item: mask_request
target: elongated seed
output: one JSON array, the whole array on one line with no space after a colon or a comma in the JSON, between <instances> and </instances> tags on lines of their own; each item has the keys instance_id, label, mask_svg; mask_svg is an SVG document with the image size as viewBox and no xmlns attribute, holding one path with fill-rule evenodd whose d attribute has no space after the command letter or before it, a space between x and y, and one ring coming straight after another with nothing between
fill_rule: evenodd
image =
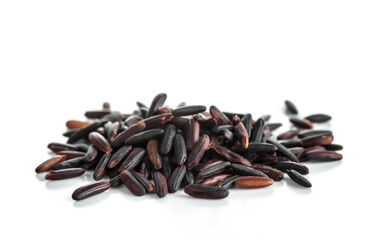
<instances>
[{"instance_id":1,"label":"elongated seed","mask_svg":"<svg viewBox=\"0 0 374 240\"><path fill-rule=\"evenodd\" d=\"M68 150L75 151L79 151L79 147L75 145L71 144L63 143L51 142L53 143L49 143L47 147L52 151L56 153L60 152L61 151Z\"/></svg>"},{"instance_id":2,"label":"elongated seed","mask_svg":"<svg viewBox=\"0 0 374 240\"><path fill-rule=\"evenodd\" d=\"M192 184L185 186L184 191L184 192L191 196L195 198L212 199L221 199L225 198L229 195L229 191L226 189L222 187L211 186L207 186L196 184Z\"/></svg>"},{"instance_id":3,"label":"elongated seed","mask_svg":"<svg viewBox=\"0 0 374 240\"><path fill-rule=\"evenodd\" d=\"M239 122L235 127L235 131L236 135L238 138L239 142L240 142L242 147L247 148L249 144L248 132L247 131L243 123L241 122Z\"/></svg>"},{"instance_id":4,"label":"elongated seed","mask_svg":"<svg viewBox=\"0 0 374 240\"><path fill-rule=\"evenodd\" d=\"M96 158L98 154L98 150L92 145L91 145L86 153L84 157L85 157L85 161L88 162L92 162Z\"/></svg>"},{"instance_id":5,"label":"elongated seed","mask_svg":"<svg viewBox=\"0 0 374 240\"><path fill-rule=\"evenodd\" d=\"M297 136L301 139L304 138L317 135L324 134L332 134L332 131L328 130L315 130L305 129L307 130L303 130L299 132Z\"/></svg>"},{"instance_id":6,"label":"elongated seed","mask_svg":"<svg viewBox=\"0 0 374 240\"><path fill-rule=\"evenodd\" d=\"M113 168L122 162L122 161L130 152L132 150L132 146L125 145L117 150L112 156L107 165L108 166L106 167L110 169Z\"/></svg>"},{"instance_id":7,"label":"elongated seed","mask_svg":"<svg viewBox=\"0 0 374 240\"><path fill-rule=\"evenodd\" d=\"M186 140L187 150L190 151L191 151L199 139L200 131L200 126L198 122L199 121L193 120L195 119L190 119L187 126Z\"/></svg>"},{"instance_id":8,"label":"elongated seed","mask_svg":"<svg viewBox=\"0 0 374 240\"><path fill-rule=\"evenodd\" d=\"M252 167L257 170L258 170L267 175L267 176L275 181L279 181L283 179L284 177L284 175L282 171L272 168L268 167L255 165L255 166Z\"/></svg>"},{"instance_id":9,"label":"elongated seed","mask_svg":"<svg viewBox=\"0 0 374 240\"><path fill-rule=\"evenodd\" d=\"M50 170L53 166L62 162L66 160L66 155L57 155L45 161L38 166L35 170L36 173L46 172L46 171Z\"/></svg>"},{"instance_id":10,"label":"elongated seed","mask_svg":"<svg viewBox=\"0 0 374 240\"><path fill-rule=\"evenodd\" d=\"M288 100L285 100L286 109L289 113L294 114L298 114L298 111L295 105L295 104Z\"/></svg>"},{"instance_id":11,"label":"elongated seed","mask_svg":"<svg viewBox=\"0 0 374 240\"><path fill-rule=\"evenodd\" d=\"M265 177L269 177L263 173L262 172L257 170L250 167L249 167L239 164L232 163L230 167L239 175L244 176L254 176Z\"/></svg>"},{"instance_id":12,"label":"elongated seed","mask_svg":"<svg viewBox=\"0 0 374 240\"><path fill-rule=\"evenodd\" d=\"M177 128L181 129L185 129L187 125L189 120L185 118L181 117L174 117L171 119L171 123L173 123Z\"/></svg>"},{"instance_id":13,"label":"elongated seed","mask_svg":"<svg viewBox=\"0 0 374 240\"><path fill-rule=\"evenodd\" d=\"M160 129L153 129L151 130L147 130L136 134L132 136L125 141L125 144L130 145L136 144L148 141L148 140L156 138L160 136L164 133L164 130Z\"/></svg>"},{"instance_id":14,"label":"elongated seed","mask_svg":"<svg viewBox=\"0 0 374 240\"><path fill-rule=\"evenodd\" d=\"M294 138L299 132L299 130L289 130L277 136L277 139L280 140L288 140Z\"/></svg>"},{"instance_id":15,"label":"elongated seed","mask_svg":"<svg viewBox=\"0 0 374 240\"><path fill-rule=\"evenodd\" d=\"M78 157L76 158L75 158L64 161L61 162L52 166L51 169L56 170L71 168L78 168L82 166L85 162L85 158L83 157Z\"/></svg>"},{"instance_id":16,"label":"elongated seed","mask_svg":"<svg viewBox=\"0 0 374 240\"><path fill-rule=\"evenodd\" d=\"M293 139L289 140L282 140L278 142L280 144L286 148L302 147L301 142L299 139Z\"/></svg>"},{"instance_id":17,"label":"elongated seed","mask_svg":"<svg viewBox=\"0 0 374 240\"><path fill-rule=\"evenodd\" d=\"M309 169L304 165L298 163L292 162L280 161L276 161L278 162L274 162L270 165L273 167L284 172L288 169L297 170L295 171L299 172L299 173L304 175L309 173Z\"/></svg>"},{"instance_id":18,"label":"elongated seed","mask_svg":"<svg viewBox=\"0 0 374 240\"><path fill-rule=\"evenodd\" d=\"M200 161L205 152L208 148L210 141L209 136L205 134L201 136L198 141L193 148L193 149L188 157L186 161L186 166L189 170L195 167Z\"/></svg>"},{"instance_id":19,"label":"elongated seed","mask_svg":"<svg viewBox=\"0 0 374 240\"><path fill-rule=\"evenodd\" d=\"M124 171L121 171L120 176L121 180L131 192L132 193L137 196L143 196L146 192L145 188L139 182L133 175L132 173L126 170L122 170Z\"/></svg>"},{"instance_id":20,"label":"elongated seed","mask_svg":"<svg viewBox=\"0 0 374 240\"><path fill-rule=\"evenodd\" d=\"M316 135L308 137L301 139L301 141L300 142L303 147L311 147L319 145L327 145L332 143L334 139L333 135L329 134L319 134L321 135Z\"/></svg>"},{"instance_id":21,"label":"elongated seed","mask_svg":"<svg viewBox=\"0 0 374 240\"><path fill-rule=\"evenodd\" d=\"M93 132L89 134L89 139L94 146L100 151L105 152L111 152L112 150L112 149L109 143L101 134L96 132Z\"/></svg>"},{"instance_id":22,"label":"elongated seed","mask_svg":"<svg viewBox=\"0 0 374 240\"><path fill-rule=\"evenodd\" d=\"M336 151L343 150L343 146L338 144L329 144L324 146L326 150L332 151Z\"/></svg>"},{"instance_id":23,"label":"elongated seed","mask_svg":"<svg viewBox=\"0 0 374 240\"><path fill-rule=\"evenodd\" d=\"M312 114L314 115L310 115L305 118L306 119L310 121L310 122L319 123L323 123L328 121L331 120L331 116L324 114Z\"/></svg>"},{"instance_id":24,"label":"elongated seed","mask_svg":"<svg viewBox=\"0 0 374 240\"><path fill-rule=\"evenodd\" d=\"M312 185L309 180L296 171L291 169L290 169L286 171L289 177L296 183L300 185L308 188L312 187Z\"/></svg>"},{"instance_id":25,"label":"elongated seed","mask_svg":"<svg viewBox=\"0 0 374 240\"><path fill-rule=\"evenodd\" d=\"M214 164L209 166L205 168L197 174L196 178L198 179L202 179L213 176L214 175L222 173L230 164L230 162L219 162L218 164Z\"/></svg>"},{"instance_id":26,"label":"elongated seed","mask_svg":"<svg viewBox=\"0 0 374 240\"><path fill-rule=\"evenodd\" d=\"M231 122L226 115L222 112L215 106L214 105L210 107L210 113L213 118L217 120L218 125L231 125Z\"/></svg>"},{"instance_id":27,"label":"elongated seed","mask_svg":"<svg viewBox=\"0 0 374 240\"><path fill-rule=\"evenodd\" d=\"M120 125L120 123L119 122L115 122L113 123L108 126L107 127L106 132L108 141L112 143L115 138L117 136Z\"/></svg>"},{"instance_id":28,"label":"elongated seed","mask_svg":"<svg viewBox=\"0 0 374 240\"><path fill-rule=\"evenodd\" d=\"M274 144L264 143L251 143L248 148L247 151L248 152L254 153L259 152L275 152L279 149Z\"/></svg>"},{"instance_id":29,"label":"elongated seed","mask_svg":"<svg viewBox=\"0 0 374 240\"><path fill-rule=\"evenodd\" d=\"M82 175L85 171L85 169L79 168L74 168L70 169L65 169L49 172L45 177L46 180L59 180L71 178L77 177Z\"/></svg>"},{"instance_id":30,"label":"elongated seed","mask_svg":"<svg viewBox=\"0 0 374 240\"><path fill-rule=\"evenodd\" d=\"M186 145L184 139L182 135L178 133L175 137L173 142L174 148L174 153L175 155L173 159L173 162L178 165L182 165L186 161L187 157Z\"/></svg>"},{"instance_id":31,"label":"elongated seed","mask_svg":"<svg viewBox=\"0 0 374 240\"><path fill-rule=\"evenodd\" d=\"M77 189L73 192L72 197L75 200L82 200L92 196L96 195L105 191L109 189L110 187L110 183L107 181L100 181L102 182L98 182L91 184L86 185L81 187Z\"/></svg>"},{"instance_id":32,"label":"elongated seed","mask_svg":"<svg viewBox=\"0 0 374 240\"><path fill-rule=\"evenodd\" d=\"M238 175L234 175L229 177L228 177L224 179L217 184L217 187L222 187L226 189L228 189L234 186L235 185L234 182L241 177Z\"/></svg>"},{"instance_id":33,"label":"elongated seed","mask_svg":"<svg viewBox=\"0 0 374 240\"><path fill-rule=\"evenodd\" d=\"M206 110L206 107L201 105L194 105L192 106L186 106L177 108L172 111L172 114L175 116L184 116L193 115L198 113L203 112Z\"/></svg>"},{"instance_id":34,"label":"elongated seed","mask_svg":"<svg viewBox=\"0 0 374 240\"><path fill-rule=\"evenodd\" d=\"M140 122L133 125L127 129L116 136L116 137L111 144L113 148L117 148L124 144L125 141L130 137L142 131L146 128L146 124L144 122Z\"/></svg>"},{"instance_id":35,"label":"elongated seed","mask_svg":"<svg viewBox=\"0 0 374 240\"><path fill-rule=\"evenodd\" d=\"M119 173L118 175L110 179L109 184L110 182L111 187L118 187L122 185L123 185L123 183L121 179Z\"/></svg>"},{"instance_id":36,"label":"elongated seed","mask_svg":"<svg viewBox=\"0 0 374 240\"><path fill-rule=\"evenodd\" d=\"M151 139L153 140L149 140L147 146L147 151L149 159L153 165L155 169L161 169L162 167L161 157L160 156L158 152L158 141L155 139Z\"/></svg>"},{"instance_id":37,"label":"elongated seed","mask_svg":"<svg viewBox=\"0 0 374 240\"><path fill-rule=\"evenodd\" d=\"M226 148L221 146L213 145L212 148L221 156L226 160L233 163L238 163L242 164L246 166L251 166L251 163L246 159L242 156Z\"/></svg>"},{"instance_id":38,"label":"elongated seed","mask_svg":"<svg viewBox=\"0 0 374 240\"><path fill-rule=\"evenodd\" d=\"M238 187L245 188L259 188L266 187L273 184L274 182L274 180L270 178L266 177L250 176L245 176L247 177L242 177L236 180L235 183Z\"/></svg>"},{"instance_id":39,"label":"elongated seed","mask_svg":"<svg viewBox=\"0 0 374 240\"><path fill-rule=\"evenodd\" d=\"M253 143L254 142L261 142L262 136L264 133L264 120L263 118L259 118L256 122L252 129L251 138L250 136L249 142Z\"/></svg>"},{"instance_id":40,"label":"elongated seed","mask_svg":"<svg viewBox=\"0 0 374 240\"><path fill-rule=\"evenodd\" d=\"M167 155L163 155L165 156L161 156L162 165L161 172L165 177L168 181L170 177L172 172L172 168L171 163L169 159L169 156Z\"/></svg>"},{"instance_id":41,"label":"elongated seed","mask_svg":"<svg viewBox=\"0 0 374 240\"><path fill-rule=\"evenodd\" d=\"M85 156L86 153L85 152L70 150L62 150L64 151L60 151L56 154L59 155L66 155L67 160L70 159L74 158L79 157Z\"/></svg>"},{"instance_id":42,"label":"elongated seed","mask_svg":"<svg viewBox=\"0 0 374 240\"><path fill-rule=\"evenodd\" d=\"M166 196L168 192L168 187L167 182L165 176L161 173L157 171L153 170L151 174L153 179L155 183L155 191L158 197L162 198Z\"/></svg>"},{"instance_id":43,"label":"elongated seed","mask_svg":"<svg viewBox=\"0 0 374 240\"><path fill-rule=\"evenodd\" d=\"M163 113L165 114L161 114L150 117L143 120L140 122L144 122L146 125L146 130L152 129L154 128L158 128L165 124L169 122L173 117L171 113Z\"/></svg>"},{"instance_id":44,"label":"elongated seed","mask_svg":"<svg viewBox=\"0 0 374 240\"><path fill-rule=\"evenodd\" d=\"M154 112L165 103L167 96L165 93L161 93L157 95L156 95L153 100L149 108L148 112L147 117L149 117L153 116Z\"/></svg>"},{"instance_id":45,"label":"elongated seed","mask_svg":"<svg viewBox=\"0 0 374 240\"><path fill-rule=\"evenodd\" d=\"M221 181L233 175L229 174L217 174L219 175L215 175L205 179L199 184L204 185L214 186L216 185Z\"/></svg>"},{"instance_id":46,"label":"elongated seed","mask_svg":"<svg viewBox=\"0 0 374 240\"><path fill-rule=\"evenodd\" d=\"M186 167L183 165L176 167L170 177L168 184L168 189L169 193L175 193L180 187L186 173Z\"/></svg>"},{"instance_id":47,"label":"elongated seed","mask_svg":"<svg viewBox=\"0 0 374 240\"><path fill-rule=\"evenodd\" d=\"M127 157L121 165L119 169L120 172L124 170L126 170L130 171L140 163L143 158L145 154L145 150L143 148L137 147L139 148L134 148Z\"/></svg>"},{"instance_id":48,"label":"elongated seed","mask_svg":"<svg viewBox=\"0 0 374 240\"><path fill-rule=\"evenodd\" d=\"M267 140L267 142L277 147L278 149L277 153L278 152L281 155L287 158L292 161L297 162L299 162L298 158L294 155L291 151L281 144L280 144L277 142L271 140Z\"/></svg>"},{"instance_id":49,"label":"elongated seed","mask_svg":"<svg viewBox=\"0 0 374 240\"><path fill-rule=\"evenodd\" d=\"M97 130L100 127L105 123L103 122L95 122L91 124L84 127L80 129L74 133L69 137L68 142L70 144L78 141L78 140L87 138L90 133Z\"/></svg>"},{"instance_id":50,"label":"elongated seed","mask_svg":"<svg viewBox=\"0 0 374 240\"><path fill-rule=\"evenodd\" d=\"M290 118L290 122L296 126L297 127L303 129L313 129L313 125L309 120L303 119L294 118Z\"/></svg>"},{"instance_id":51,"label":"elongated seed","mask_svg":"<svg viewBox=\"0 0 374 240\"><path fill-rule=\"evenodd\" d=\"M141 174L137 172L133 171L131 172L138 182L143 186L146 191L146 192L153 193L155 191L154 188L153 184L145 177Z\"/></svg>"},{"instance_id":52,"label":"elongated seed","mask_svg":"<svg viewBox=\"0 0 374 240\"><path fill-rule=\"evenodd\" d=\"M343 157L343 155L339 153L332 151L327 151L321 150L323 151L317 151L309 152L305 154L305 158L309 160L324 161L332 161L341 160Z\"/></svg>"},{"instance_id":53,"label":"elongated seed","mask_svg":"<svg viewBox=\"0 0 374 240\"><path fill-rule=\"evenodd\" d=\"M195 172L200 172L212 166L223 162L223 160L218 158L219 159L212 159L198 164L194 169Z\"/></svg>"},{"instance_id":54,"label":"elongated seed","mask_svg":"<svg viewBox=\"0 0 374 240\"><path fill-rule=\"evenodd\" d=\"M159 153L162 155L168 155L172 147L173 141L176 134L176 129L175 125L171 124L167 124L164 131L164 134L160 142L159 151Z\"/></svg>"},{"instance_id":55,"label":"elongated seed","mask_svg":"<svg viewBox=\"0 0 374 240\"><path fill-rule=\"evenodd\" d=\"M93 177L96 181L100 180L105 176L106 172L106 168L107 164L109 161L111 157L111 153L110 152L106 152L101 158L96 167L94 171L94 173Z\"/></svg>"},{"instance_id":56,"label":"elongated seed","mask_svg":"<svg viewBox=\"0 0 374 240\"><path fill-rule=\"evenodd\" d=\"M70 129L79 129L84 127L90 124L89 122L85 122L77 120L70 120L66 122L66 126Z\"/></svg>"}]
</instances>

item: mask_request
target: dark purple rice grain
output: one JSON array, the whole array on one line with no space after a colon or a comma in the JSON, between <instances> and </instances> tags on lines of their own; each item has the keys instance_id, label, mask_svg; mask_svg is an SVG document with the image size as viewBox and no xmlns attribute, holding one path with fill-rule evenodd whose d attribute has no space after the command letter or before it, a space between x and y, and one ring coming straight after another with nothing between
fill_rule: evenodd
<instances>
[{"instance_id":1,"label":"dark purple rice grain","mask_svg":"<svg viewBox=\"0 0 374 240\"><path fill-rule=\"evenodd\" d=\"M160 127L165 124L169 122L170 122L173 117L171 113L165 113L163 114L155 115L151 117L145 119L140 122L144 122L146 125L146 130L147 130Z\"/></svg>"},{"instance_id":2,"label":"dark purple rice grain","mask_svg":"<svg viewBox=\"0 0 374 240\"><path fill-rule=\"evenodd\" d=\"M298 111L295 105L295 104L288 100L285 100L286 109L288 113L294 114L298 114Z\"/></svg>"},{"instance_id":3,"label":"dark purple rice grain","mask_svg":"<svg viewBox=\"0 0 374 240\"><path fill-rule=\"evenodd\" d=\"M143 148L137 147L139 148L134 148L127 157L121 165L119 169L120 172L124 171L122 170L126 170L130 171L140 163L144 156L146 152L145 151Z\"/></svg>"},{"instance_id":4,"label":"dark purple rice grain","mask_svg":"<svg viewBox=\"0 0 374 240\"><path fill-rule=\"evenodd\" d=\"M328 130L303 130L299 132L297 136L301 139L304 138L317 135L322 134L332 134L332 131Z\"/></svg>"},{"instance_id":5,"label":"dark purple rice grain","mask_svg":"<svg viewBox=\"0 0 374 240\"><path fill-rule=\"evenodd\" d=\"M291 169L289 169L286 171L289 177L296 183L300 185L308 188L312 187L312 185L309 180L306 179L306 178L296 171Z\"/></svg>"},{"instance_id":6,"label":"dark purple rice grain","mask_svg":"<svg viewBox=\"0 0 374 240\"><path fill-rule=\"evenodd\" d=\"M280 144L277 142L271 140L267 140L268 143L272 144L278 148L277 152L282 156L283 156L294 162L299 162L299 159L287 148L281 144Z\"/></svg>"},{"instance_id":7,"label":"dark purple rice grain","mask_svg":"<svg viewBox=\"0 0 374 240\"><path fill-rule=\"evenodd\" d=\"M162 198L166 196L168 193L168 186L167 181L164 175L161 173L157 171L153 170L151 174L153 181L154 179L155 185L155 191L158 197Z\"/></svg>"},{"instance_id":8,"label":"dark purple rice grain","mask_svg":"<svg viewBox=\"0 0 374 240\"><path fill-rule=\"evenodd\" d=\"M215 106L211 106L210 109L210 113L213 118L217 120L218 125L231 125L231 122L226 115L222 112Z\"/></svg>"},{"instance_id":9,"label":"dark purple rice grain","mask_svg":"<svg viewBox=\"0 0 374 240\"><path fill-rule=\"evenodd\" d=\"M112 156L107 165L107 168L111 169L112 168L113 168L122 162L125 157L129 154L132 149L132 146L130 145L125 145L117 150Z\"/></svg>"},{"instance_id":10,"label":"dark purple rice grain","mask_svg":"<svg viewBox=\"0 0 374 240\"><path fill-rule=\"evenodd\" d=\"M295 126L302 129L313 129L313 125L309 120L303 119L294 118L290 118L290 122Z\"/></svg>"},{"instance_id":11,"label":"dark purple rice grain","mask_svg":"<svg viewBox=\"0 0 374 240\"><path fill-rule=\"evenodd\" d=\"M145 177L141 174L137 172L133 171L131 172L137 181L143 186L146 191L147 192L151 193L154 192L154 187L152 183Z\"/></svg>"},{"instance_id":12,"label":"dark purple rice grain","mask_svg":"<svg viewBox=\"0 0 374 240\"><path fill-rule=\"evenodd\" d=\"M332 144L334 143L330 144L324 146L326 150L333 151L338 151L343 150L343 146L338 144Z\"/></svg>"},{"instance_id":13,"label":"dark purple rice grain","mask_svg":"<svg viewBox=\"0 0 374 240\"><path fill-rule=\"evenodd\" d=\"M280 140L288 140L294 138L297 134L298 136L299 130L289 130L277 136L277 139Z\"/></svg>"},{"instance_id":14,"label":"dark purple rice grain","mask_svg":"<svg viewBox=\"0 0 374 240\"><path fill-rule=\"evenodd\" d=\"M143 187L133 175L132 173L126 170L122 170L124 171L121 171L120 176L121 180L131 192L133 194L136 196L143 196L146 192L145 188Z\"/></svg>"},{"instance_id":15,"label":"dark purple rice grain","mask_svg":"<svg viewBox=\"0 0 374 240\"><path fill-rule=\"evenodd\" d=\"M175 116L186 116L193 115L198 113L203 112L206 110L206 107L201 105L194 105L192 106L186 106L177 108L172 111L172 114Z\"/></svg>"},{"instance_id":16,"label":"dark purple rice grain","mask_svg":"<svg viewBox=\"0 0 374 240\"><path fill-rule=\"evenodd\" d=\"M105 176L106 172L106 167L111 157L111 153L110 152L106 152L102 157L98 163L94 171L94 173L93 177L96 181L100 180Z\"/></svg>"},{"instance_id":17,"label":"dark purple rice grain","mask_svg":"<svg viewBox=\"0 0 374 240\"><path fill-rule=\"evenodd\" d=\"M220 163L209 165L207 167L203 169L197 174L196 179L202 179L216 175L222 173L229 165L230 167L230 162L218 162Z\"/></svg>"},{"instance_id":18,"label":"dark purple rice grain","mask_svg":"<svg viewBox=\"0 0 374 240\"><path fill-rule=\"evenodd\" d=\"M214 199L220 199L225 198L229 195L229 191L226 189L222 187L211 186L207 186L195 184L193 184L185 186L184 191L189 195L195 198Z\"/></svg>"},{"instance_id":19,"label":"dark purple rice grain","mask_svg":"<svg viewBox=\"0 0 374 240\"><path fill-rule=\"evenodd\" d=\"M305 118L306 119L310 121L310 122L317 123L323 123L328 121L331 120L331 116L324 114L312 114L314 115L310 115Z\"/></svg>"},{"instance_id":20,"label":"dark purple rice grain","mask_svg":"<svg viewBox=\"0 0 374 240\"><path fill-rule=\"evenodd\" d=\"M51 167L52 170L58 170L72 168L80 168L85 162L85 158L83 157L78 157L76 158L75 158L61 162Z\"/></svg>"},{"instance_id":21,"label":"dark purple rice grain","mask_svg":"<svg viewBox=\"0 0 374 240\"><path fill-rule=\"evenodd\" d=\"M174 148L174 155L173 162L178 165L182 165L186 161L187 157L186 145L184 139L182 135L178 133L175 137L173 142Z\"/></svg>"},{"instance_id":22,"label":"dark purple rice grain","mask_svg":"<svg viewBox=\"0 0 374 240\"><path fill-rule=\"evenodd\" d=\"M62 150L64 151L60 151L55 154L60 155L66 155L66 159L68 160L73 158L85 156L86 153L85 152L70 150Z\"/></svg>"},{"instance_id":23,"label":"dark purple rice grain","mask_svg":"<svg viewBox=\"0 0 374 240\"><path fill-rule=\"evenodd\" d=\"M176 167L170 177L168 184L168 189L169 193L175 193L180 187L185 176L186 172L186 167L183 165Z\"/></svg>"},{"instance_id":24,"label":"dark purple rice grain","mask_svg":"<svg viewBox=\"0 0 374 240\"><path fill-rule=\"evenodd\" d=\"M150 129L152 130L148 130L135 134L127 139L125 142L126 145L132 145L142 143L152 139L154 139L160 136L164 133L164 130L162 129Z\"/></svg>"},{"instance_id":25,"label":"dark purple rice grain","mask_svg":"<svg viewBox=\"0 0 374 240\"><path fill-rule=\"evenodd\" d=\"M92 145L91 145L86 153L84 157L85 157L85 161L87 162L91 162L92 161L96 158L98 154L98 150Z\"/></svg>"},{"instance_id":26,"label":"dark purple rice grain","mask_svg":"<svg viewBox=\"0 0 374 240\"><path fill-rule=\"evenodd\" d=\"M277 161L279 162L273 162L271 165L272 167L284 172L289 169L295 170L301 174L305 175L309 173L309 169L304 165L294 162L283 162Z\"/></svg>"},{"instance_id":27,"label":"dark purple rice grain","mask_svg":"<svg viewBox=\"0 0 374 240\"><path fill-rule=\"evenodd\" d=\"M228 177L221 181L217 184L217 187L221 187L227 189L228 189L232 188L235 184L234 182L241 177L238 175L234 175L229 177Z\"/></svg>"},{"instance_id":28,"label":"dark purple rice grain","mask_svg":"<svg viewBox=\"0 0 374 240\"><path fill-rule=\"evenodd\" d=\"M259 118L255 123L255 124L252 129L251 136L249 140L250 143L259 142L261 142L262 136L264 132L264 120L263 118Z\"/></svg>"},{"instance_id":29,"label":"dark purple rice grain","mask_svg":"<svg viewBox=\"0 0 374 240\"><path fill-rule=\"evenodd\" d=\"M160 142L159 151L159 153L162 155L168 155L172 147L174 138L176 134L176 129L175 125L171 124L167 124L164 131L164 134Z\"/></svg>"},{"instance_id":30,"label":"dark purple rice grain","mask_svg":"<svg viewBox=\"0 0 374 240\"><path fill-rule=\"evenodd\" d=\"M85 169L79 168L73 168L69 169L65 169L49 172L45 177L46 180L59 180L71 178L77 177L82 175L85 171Z\"/></svg>"},{"instance_id":31,"label":"dark purple rice grain","mask_svg":"<svg viewBox=\"0 0 374 240\"><path fill-rule=\"evenodd\" d=\"M97 182L83 186L77 189L73 192L72 197L75 200L82 200L89 197L96 195L105 191L109 189L110 187L110 183L106 181L100 181L102 182Z\"/></svg>"},{"instance_id":32,"label":"dark purple rice grain","mask_svg":"<svg viewBox=\"0 0 374 240\"><path fill-rule=\"evenodd\" d=\"M109 184L110 182L111 187L118 187L122 185L123 185L123 183L120 177L120 175L118 175L116 176L111 179L110 178Z\"/></svg>"},{"instance_id":33,"label":"dark purple rice grain","mask_svg":"<svg viewBox=\"0 0 374 240\"><path fill-rule=\"evenodd\" d=\"M133 125L124 131L117 135L117 136L113 141L111 144L111 145L113 148L117 148L123 145L126 140L130 137L138 133L143 131L146 127L146 125L144 122L140 122Z\"/></svg>"},{"instance_id":34,"label":"dark purple rice grain","mask_svg":"<svg viewBox=\"0 0 374 240\"><path fill-rule=\"evenodd\" d=\"M188 156L186 161L186 165L187 169L191 170L193 168L197 165L198 165L201 159L205 152L208 148L209 147L210 139L208 135L205 134L201 136L198 141L193 148L191 152Z\"/></svg>"},{"instance_id":35,"label":"dark purple rice grain","mask_svg":"<svg viewBox=\"0 0 374 240\"><path fill-rule=\"evenodd\" d=\"M236 164L234 163L230 165L231 169L233 169L238 175L245 176L252 176L269 177L263 173L262 172L257 170L250 167L245 166L240 164Z\"/></svg>"},{"instance_id":36,"label":"dark purple rice grain","mask_svg":"<svg viewBox=\"0 0 374 240\"><path fill-rule=\"evenodd\" d=\"M248 152L254 153L261 152L275 152L279 149L274 144L266 143L251 143L247 149L245 150Z\"/></svg>"},{"instance_id":37,"label":"dark purple rice grain","mask_svg":"<svg viewBox=\"0 0 374 240\"><path fill-rule=\"evenodd\" d=\"M191 151L199 139L200 131L200 127L199 122L193 119L189 119L186 131L186 140L187 150L190 151Z\"/></svg>"},{"instance_id":38,"label":"dark purple rice grain","mask_svg":"<svg viewBox=\"0 0 374 240\"><path fill-rule=\"evenodd\" d=\"M169 158L170 157L166 155L162 155L164 156L161 156L162 166L161 171L163 175L164 175L167 180L169 180L172 170L171 164Z\"/></svg>"},{"instance_id":39,"label":"dark purple rice grain","mask_svg":"<svg viewBox=\"0 0 374 240\"><path fill-rule=\"evenodd\" d=\"M149 117L153 116L154 112L165 103L167 96L165 93L161 93L157 95L156 95L153 100L149 108L148 112L147 117Z\"/></svg>"}]
</instances>

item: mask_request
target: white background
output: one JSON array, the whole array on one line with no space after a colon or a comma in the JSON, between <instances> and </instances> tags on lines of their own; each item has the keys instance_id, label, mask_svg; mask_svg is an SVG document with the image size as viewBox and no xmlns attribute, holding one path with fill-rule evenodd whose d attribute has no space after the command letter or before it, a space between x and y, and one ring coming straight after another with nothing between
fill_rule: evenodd
<instances>
[{"instance_id":1,"label":"white background","mask_svg":"<svg viewBox=\"0 0 374 240\"><path fill-rule=\"evenodd\" d=\"M372 149L373 90L371 83L374 77L374 1L298 1L76 1L4 1L0 1L0 81L1 127L0 134L1 158L0 239L7 239L166 239L338 239L343 237L359 239L373 239L372 227L373 205L373 156ZM126 188L115 189L81 202L74 202L70 196L74 189L93 180L89 173L71 181L48 182L34 172L36 166L49 157L46 145L52 141L64 141L61 135L67 119L83 119L84 110L100 108L103 101L110 101L114 109L129 113L136 107L135 102L139 100L148 104L158 92L168 93L167 105L174 106L183 101L192 104L216 105L223 110L250 112L255 116L271 113L273 122L284 122L281 132L289 128L287 117L283 114L283 101L288 98L297 104L301 116L321 112L330 114L333 118L328 127L334 131L336 142L344 145L344 158L341 162L307 164L311 170L309 178L313 184L312 190L299 187L287 179L268 188L253 190L232 190L228 198L218 201L193 200L181 191L162 199L149 195L140 198L130 195Z\"/></svg>"}]
</instances>

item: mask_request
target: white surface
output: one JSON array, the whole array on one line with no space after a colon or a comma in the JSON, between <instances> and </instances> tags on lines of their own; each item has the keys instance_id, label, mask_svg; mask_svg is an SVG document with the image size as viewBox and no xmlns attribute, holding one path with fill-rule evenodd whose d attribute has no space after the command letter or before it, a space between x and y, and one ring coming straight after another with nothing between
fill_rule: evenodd
<instances>
[{"instance_id":1,"label":"white surface","mask_svg":"<svg viewBox=\"0 0 374 240\"><path fill-rule=\"evenodd\" d=\"M323 1L0 1L0 31L1 139L1 222L0 239L70 239L217 239L338 239L342 238L373 239L371 219L373 215L372 172L373 167L372 150L373 88L369 84L373 81L374 51L374 9L372 1ZM126 112L135 109L135 101L139 100L148 104L157 92L168 92L167 104L174 106L182 101L192 104L216 105L223 110L250 112L255 116L272 113L272 121L288 122L283 112L283 102L286 98L295 102L303 115L320 112L332 114L331 128L335 134L336 142L344 145L344 161L318 164L307 163L311 171L309 178L313 184L313 189L302 189L287 179L268 188L255 190L232 190L228 198L218 201L207 201L188 198L182 191L159 200L154 194L139 198L130 195L126 189L112 190L81 202L73 202L70 197L74 189L93 180L88 174L77 179L52 182L41 180L43 176L34 174L35 167L49 156L45 145L52 141L62 141L65 121L69 119L83 119L84 110L100 108L102 101L110 101L114 109Z\"/></svg>"}]
</instances>

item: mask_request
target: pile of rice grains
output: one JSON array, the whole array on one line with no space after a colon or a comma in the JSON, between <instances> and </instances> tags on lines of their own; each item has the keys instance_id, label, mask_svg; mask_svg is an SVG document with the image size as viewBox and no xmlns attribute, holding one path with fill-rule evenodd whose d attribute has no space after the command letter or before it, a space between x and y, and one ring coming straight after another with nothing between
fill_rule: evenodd
<instances>
[{"instance_id":1,"label":"pile of rice grains","mask_svg":"<svg viewBox=\"0 0 374 240\"><path fill-rule=\"evenodd\" d=\"M282 181L285 172L295 183L308 188L313 185L303 176L309 173L309 169L299 162L312 161L333 161L342 159L342 155L335 151L342 150L342 145L333 144L334 137L330 130L313 130L313 124L329 121L331 117L324 114L316 114L303 118L297 118L298 110L292 102L285 101L287 113L293 126L290 130L275 137L271 133L283 124L279 123L269 123L270 115L266 115L254 120L250 113L243 114L239 113L223 112L215 106L211 106L208 112L206 107L202 105L187 106L184 102L174 109L164 106L167 95L163 93L156 95L149 107L137 101L138 109L129 115L111 110L109 103L104 103L101 110L86 112L87 121L68 120L66 124L68 131L62 134L68 138L67 143L50 143L47 147L57 155L37 166L36 173L48 172L44 177L49 181L78 177L88 170L93 170L94 183L76 189L71 196L75 200L81 200L113 188L127 187L134 195L141 196L147 193L156 193L159 198L183 188L188 195L196 198L217 199L226 198L229 194L229 189L235 186L239 188L260 188L272 185L274 181Z\"/></svg>"}]
</instances>

